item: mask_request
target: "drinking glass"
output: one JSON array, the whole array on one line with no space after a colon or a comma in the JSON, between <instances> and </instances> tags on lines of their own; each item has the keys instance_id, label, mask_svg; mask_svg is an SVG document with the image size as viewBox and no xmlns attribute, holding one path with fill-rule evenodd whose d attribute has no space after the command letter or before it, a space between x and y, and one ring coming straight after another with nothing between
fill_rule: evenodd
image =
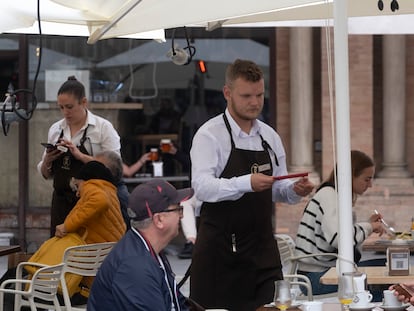
<instances>
[{"instance_id":1,"label":"drinking glass","mask_svg":"<svg viewBox=\"0 0 414 311\"><path fill-rule=\"evenodd\" d=\"M275 305L279 310L284 311L288 309L291 305L291 297L290 282L289 282L285 280L279 280L275 282L275 290L274 301Z\"/></svg>"},{"instance_id":2,"label":"drinking glass","mask_svg":"<svg viewBox=\"0 0 414 311\"><path fill-rule=\"evenodd\" d=\"M349 306L353 301L355 294L355 289L353 279L353 274L351 273L344 273L338 277L338 297L340 302L342 306L344 311L349 311Z\"/></svg>"}]
</instances>

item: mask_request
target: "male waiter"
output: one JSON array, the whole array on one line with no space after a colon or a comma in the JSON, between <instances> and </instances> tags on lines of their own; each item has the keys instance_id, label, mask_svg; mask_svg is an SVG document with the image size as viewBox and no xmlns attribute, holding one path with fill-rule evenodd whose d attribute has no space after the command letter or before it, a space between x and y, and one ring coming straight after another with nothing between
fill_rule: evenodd
<instances>
[{"instance_id":1,"label":"male waiter","mask_svg":"<svg viewBox=\"0 0 414 311\"><path fill-rule=\"evenodd\" d=\"M274 239L271 219L272 215L273 203L279 201L294 204L311 192L314 186L307 178L302 178L294 182L288 179L276 181L274 176L287 175L284 146L275 130L258 119L263 107L265 90L263 72L255 63L245 60L237 60L226 69L223 93L227 103L226 111L203 124L194 137L190 154L192 163L192 185L199 200L203 202L200 213L200 224L196 243L193 254L191 273L190 296L204 308L224 308L234 311L251 311L273 300L274 288L274 281L283 278L277 245Z\"/></svg>"}]
</instances>

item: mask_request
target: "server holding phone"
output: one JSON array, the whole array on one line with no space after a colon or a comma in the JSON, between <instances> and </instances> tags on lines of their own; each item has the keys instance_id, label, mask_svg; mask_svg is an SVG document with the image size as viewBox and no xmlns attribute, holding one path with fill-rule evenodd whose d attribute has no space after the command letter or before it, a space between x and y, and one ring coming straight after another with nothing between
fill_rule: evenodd
<instances>
[{"instance_id":1,"label":"server holding phone","mask_svg":"<svg viewBox=\"0 0 414 311\"><path fill-rule=\"evenodd\" d=\"M87 109L87 99L85 95L85 87L74 76L70 76L67 81L62 84L57 94L57 103L63 115L63 119L56 122L50 127L48 134L48 141L53 147L46 146L41 160L38 164L38 170L45 179L53 179L53 185L54 189L51 210L51 236L54 236L56 225L63 223L66 217L77 201L76 193L72 190L70 183L72 178L78 172L82 165L92 160L95 154L102 151L109 150L120 153L120 139L118 134L111 123L107 120L92 113ZM68 151L64 151L66 147Z\"/></svg>"},{"instance_id":2,"label":"server holding phone","mask_svg":"<svg viewBox=\"0 0 414 311\"><path fill-rule=\"evenodd\" d=\"M223 308L240 311L251 311L273 300L275 281L283 278L277 246L273 236L272 221L273 202L297 203L312 191L314 185L305 176L293 182L291 179L275 180L274 176L282 176L287 174L284 148L281 139L274 129L258 119L263 109L265 89L264 76L259 66L248 60L237 60L227 68L223 93L228 105L225 112L209 120L199 128L193 139L191 151L192 186L195 190L196 198L202 202L198 232L192 258L190 286L190 297L205 308Z\"/></svg>"}]
</instances>

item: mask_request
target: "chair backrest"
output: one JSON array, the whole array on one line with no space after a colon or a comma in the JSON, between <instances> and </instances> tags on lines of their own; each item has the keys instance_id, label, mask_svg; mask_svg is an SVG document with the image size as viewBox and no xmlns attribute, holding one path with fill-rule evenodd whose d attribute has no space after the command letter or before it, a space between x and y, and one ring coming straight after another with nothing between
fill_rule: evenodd
<instances>
[{"instance_id":1,"label":"chair backrest","mask_svg":"<svg viewBox=\"0 0 414 311\"><path fill-rule=\"evenodd\" d=\"M304 296L309 300L318 299L322 299L336 297L336 293L317 295L313 295L311 283L309 279L305 276L297 274L298 262L300 259L310 257L318 257L322 256L324 257L329 256L338 257L338 255L334 253L319 253L303 255L300 256L296 255L295 248L296 245L294 240L288 235L284 234L274 234L274 238L275 238L277 242L281 260L283 268L282 270L285 277L291 281L291 284L299 285L308 288L308 295Z\"/></svg>"},{"instance_id":2,"label":"chair backrest","mask_svg":"<svg viewBox=\"0 0 414 311\"><path fill-rule=\"evenodd\" d=\"M285 234L275 234L274 237L276 239L279 251L281 261L283 268L283 273L286 274L296 274L296 271L297 265L296 261L292 260L295 256L295 243L294 241L289 235Z\"/></svg>"},{"instance_id":3,"label":"chair backrest","mask_svg":"<svg viewBox=\"0 0 414 311\"><path fill-rule=\"evenodd\" d=\"M106 242L104 243L99 243L83 245L79 246L75 246L67 248L65 252L63 257L63 261L65 265L64 269L64 273L72 273L84 276L95 276L99 268L106 257L109 253L116 242Z\"/></svg>"},{"instance_id":4,"label":"chair backrest","mask_svg":"<svg viewBox=\"0 0 414 311\"><path fill-rule=\"evenodd\" d=\"M295 299L293 300L300 300L307 299L308 301L312 301L313 299L313 293L312 286L311 282L307 276L298 274L290 275L292 274L284 274L284 279L289 281L292 287L291 289L291 293L294 294ZM307 291L308 292L305 296L297 286L301 286L305 287Z\"/></svg>"},{"instance_id":5,"label":"chair backrest","mask_svg":"<svg viewBox=\"0 0 414 311\"><path fill-rule=\"evenodd\" d=\"M61 280L61 276L63 273L64 264L62 263L57 265L44 267L37 270L34 274L31 281L28 291L29 294L28 297L39 298L45 301L52 301L52 302L56 300L56 294Z\"/></svg>"},{"instance_id":6,"label":"chair backrest","mask_svg":"<svg viewBox=\"0 0 414 311\"><path fill-rule=\"evenodd\" d=\"M86 310L86 306L73 308L71 304L69 291L67 285L65 275L69 273L87 277L93 277L97 275L98 270L108 254L112 249L116 242L106 242L104 243L97 243L71 247L67 248L64 254L63 259L64 266L63 273L61 277L61 285L66 311L77 310Z\"/></svg>"}]
</instances>

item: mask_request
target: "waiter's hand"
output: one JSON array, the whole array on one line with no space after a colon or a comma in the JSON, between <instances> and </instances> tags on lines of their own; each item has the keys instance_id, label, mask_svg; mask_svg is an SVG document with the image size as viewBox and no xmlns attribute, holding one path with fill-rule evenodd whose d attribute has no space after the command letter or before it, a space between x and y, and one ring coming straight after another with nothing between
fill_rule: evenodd
<instances>
[{"instance_id":1,"label":"waiter's hand","mask_svg":"<svg viewBox=\"0 0 414 311\"><path fill-rule=\"evenodd\" d=\"M63 139L60 140L60 145L67 147L71 153L76 159L80 160L79 155L80 157L81 152L80 151L75 144L70 141Z\"/></svg>"},{"instance_id":2,"label":"waiter's hand","mask_svg":"<svg viewBox=\"0 0 414 311\"><path fill-rule=\"evenodd\" d=\"M94 159L90 156L81 152L78 148L73 142L63 139L60 142L60 144L68 148L71 153L73 156L75 158L80 161L84 163L86 163Z\"/></svg>"},{"instance_id":3,"label":"waiter's hand","mask_svg":"<svg viewBox=\"0 0 414 311\"><path fill-rule=\"evenodd\" d=\"M46 166L50 166L52 162L59 158L62 153L60 150L56 149L51 149L51 148L46 150L46 153L43 161L45 162Z\"/></svg>"},{"instance_id":4,"label":"waiter's hand","mask_svg":"<svg viewBox=\"0 0 414 311\"><path fill-rule=\"evenodd\" d=\"M313 183L309 181L307 177L303 177L294 183L294 185L293 190L300 196L306 196L312 192L314 188L314 184Z\"/></svg>"},{"instance_id":5,"label":"waiter's hand","mask_svg":"<svg viewBox=\"0 0 414 311\"><path fill-rule=\"evenodd\" d=\"M251 174L251 184L253 191L258 192L266 190L272 187L274 180L273 176L269 176L261 173L254 173L256 174Z\"/></svg>"}]
</instances>

